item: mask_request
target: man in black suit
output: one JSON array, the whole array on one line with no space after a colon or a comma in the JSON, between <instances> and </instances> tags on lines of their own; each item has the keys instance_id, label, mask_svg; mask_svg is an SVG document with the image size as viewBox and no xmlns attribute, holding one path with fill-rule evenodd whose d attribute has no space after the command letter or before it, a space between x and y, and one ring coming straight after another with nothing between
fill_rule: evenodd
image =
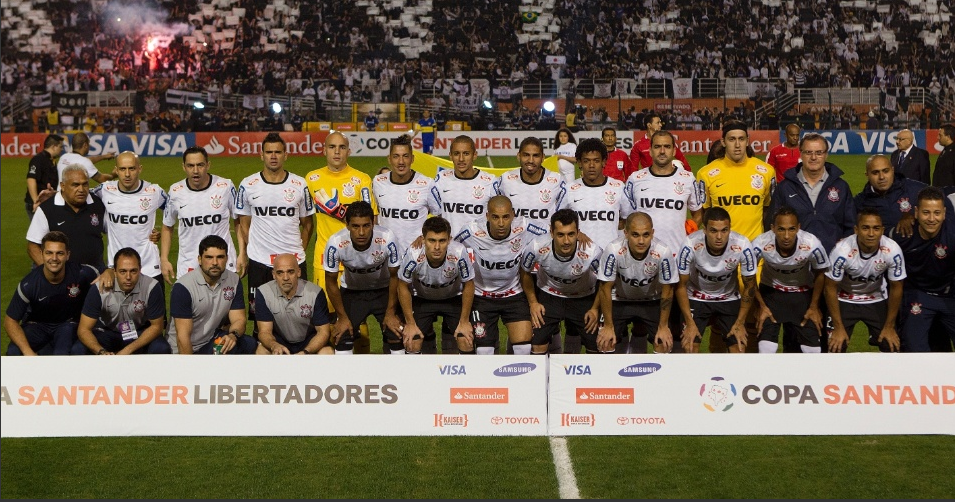
<instances>
[{"instance_id":1,"label":"man in black suit","mask_svg":"<svg viewBox=\"0 0 955 502\"><path fill-rule=\"evenodd\" d=\"M928 151L914 145L914 133L908 129L904 129L896 134L896 150L891 157L891 162L895 169L896 173L902 173L906 178L918 181L927 184L931 184L930 171L930 163Z\"/></svg>"},{"instance_id":2,"label":"man in black suit","mask_svg":"<svg viewBox=\"0 0 955 502\"><path fill-rule=\"evenodd\" d=\"M935 168L933 175L932 185L938 187L955 186L955 125L951 124L945 124L939 129L938 138L938 142L944 147L936 161Z\"/></svg>"}]
</instances>

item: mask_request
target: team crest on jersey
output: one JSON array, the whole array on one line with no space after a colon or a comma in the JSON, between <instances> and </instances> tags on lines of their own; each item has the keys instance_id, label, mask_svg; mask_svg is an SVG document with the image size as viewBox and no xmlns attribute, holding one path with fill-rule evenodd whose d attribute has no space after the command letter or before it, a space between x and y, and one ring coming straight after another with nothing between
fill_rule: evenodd
<instances>
[{"instance_id":1,"label":"team crest on jersey","mask_svg":"<svg viewBox=\"0 0 955 502\"><path fill-rule=\"evenodd\" d=\"M235 287L229 286L223 288L223 297L226 301L230 301L234 299L236 292Z\"/></svg>"},{"instance_id":2,"label":"team crest on jersey","mask_svg":"<svg viewBox=\"0 0 955 502\"><path fill-rule=\"evenodd\" d=\"M572 275L577 276L581 275L583 272L584 266L579 263L575 263L571 265L571 267Z\"/></svg>"},{"instance_id":3,"label":"team crest on jersey","mask_svg":"<svg viewBox=\"0 0 955 502\"><path fill-rule=\"evenodd\" d=\"M910 202L908 198L901 198L898 200L899 210L902 212L908 212L910 211L912 207Z\"/></svg>"},{"instance_id":4,"label":"team crest on jersey","mask_svg":"<svg viewBox=\"0 0 955 502\"><path fill-rule=\"evenodd\" d=\"M139 313L143 313L145 310L145 302L142 300L136 300L132 302L132 307L134 312Z\"/></svg>"},{"instance_id":5,"label":"team crest on jersey","mask_svg":"<svg viewBox=\"0 0 955 502\"><path fill-rule=\"evenodd\" d=\"M521 248L522 239L518 238L511 241L510 242L510 248L512 252L518 252Z\"/></svg>"},{"instance_id":6,"label":"team crest on jersey","mask_svg":"<svg viewBox=\"0 0 955 502\"><path fill-rule=\"evenodd\" d=\"M92 214L91 217L91 225L95 227L95 226L99 226L100 222L99 218L97 214Z\"/></svg>"},{"instance_id":7,"label":"team crest on jersey","mask_svg":"<svg viewBox=\"0 0 955 502\"><path fill-rule=\"evenodd\" d=\"M284 199L288 202L293 202L295 197L296 190L291 188L288 188L284 189Z\"/></svg>"},{"instance_id":8,"label":"team crest on jersey","mask_svg":"<svg viewBox=\"0 0 955 502\"><path fill-rule=\"evenodd\" d=\"M755 168L757 172L764 174L768 173L768 169L765 167L761 165L756 165Z\"/></svg>"},{"instance_id":9,"label":"team crest on jersey","mask_svg":"<svg viewBox=\"0 0 955 502\"><path fill-rule=\"evenodd\" d=\"M682 195L685 191L685 184L681 182L674 182L673 187L674 193L678 195Z\"/></svg>"},{"instance_id":10,"label":"team crest on jersey","mask_svg":"<svg viewBox=\"0 0 955 502\"><path fill-rule=\"evenodd\" d=\"M764 187L764 183L762 175L751 175L751 185L753 189L760 190Z\"/></svg>"},{"instance_id":11,"label":"team crest on jersey","mask_svg":"<svg viewBox=\"0 0 955 502\"><path fill-rule=\"evenodd\" d=\"M943 259L947 257L947 246L940 244L936 244L935 250L934 254L937 259Z\"/></svg>"},{"instance_id":12,"label":"team crest on jersey","mask_svg":"<svg viewBox=\"0 0 955 502\"><path fill-rule=\"evenodd\" d=\"M911 314L916 315L918 315L922 313L922 305L919 303L913 303L911 306L910 310Z\"/></svg>"},{"instance_id":13,"label":"team crest on jersey","mask_svg":"<svg viewBox=\"0 0 955 502\"><path fill-rule=\"evenodd\" d=\"M742 250L741 246L737 245L731 245L730 248L733 252L738 253L742 251Z\"/></svg>"},{"instance_id":14,"label":"team crest on jersey","mask_svg":"<svg viewBox=\"0 0 955 502\"><path fill-rule=\"evenodd\" d=\"M454 277L456 273L456 269L454 266L444 267L443 274L446 279L450 279Z\"/></svg>"},{"instance_id":15,"label":"team crest on jersey","mask_svg":"<svg viewBox=\"0 0 955 502\"><path fill-rule=\"evenodd\" d=\"M873 262L873 268L874 268L876 272L881 272L885 271L887 267L887 263L884 260L878 259Z\"/></svg>"},{"instance_id":16,"label":"team crest on jersey","mask_svg":"<svg viewBox=\"0 0 955 502\"><path fill-rule=\"evenodd\" d=\"M70 298L76 298L80 293L80 288L78 284L71 284L68 289L68 294Z\"/></svg>"},{"instance_id":17,"label":"team crest on jersey","mask_svg":"<svg viewBox=\"0 0 955 502\"><path fill-rule=\"evenodd\" d=\"M550 189L542 189L540 192L540 201L545 204L550 202L552 199L552 193Z\"/></svg>"},{"instance_id":18,"label":"team crest on jersey","mask_svg":"<svg viewBox=\"0 0 955 502\"><path fill-rule=\"evenodd\" d=\"M356 184L354 181L355 178L352 178L352 181L348 182L343 185L342 194L347 197L352 197L356 194L355 189Z\"/></svg>"},{"instance_id":19,"label":"team crest on jersey","mask_svg":"<svg viewBox=\"0 0 955 502\"><path fill-rule=\"evenodd\" d=\"M480 199L484 197L485 193L485 187L481 185L474 185L472 188L472 196L476 199Z\"/></svg>"},{"instance_id":20,"label":"team crest on jersey","mask_svg":"<svg viewBox=\"0 0 955 502\"><path fill-rule=\"evenodd\" d=\"M656 262L648 260L644 264L644 271L645 275L649 276L653 276L657 272L658 266Z\"/></svg>"},{"instance_id":21,"label":"team crest on jersey","mask_svg":"<svg viewBox=\"0 0 955 502\"><path fill-rule=\"evenodd\" d=\"M408 191L408 202L414 204L419 202L420 198L420 192L417 190L412 190Z\"/></svg>"},{"instance_id":22,"label":"team crest on jersey","mask_svg":"<svg viewBox=\"0 0 955 502\"><path fill-rule=\"evenodd\" d=\"M376 250L371 253L373 263L378 264L384 261L384 258L385 252L381 250Z\"/></svg>"},{"instance_id":23,"label":"team crest on jersey","mask_svg":"<svg viewBox=\"0 0 955 502\"><path fill-rule=\"evenodd\" d=\"M802 251L806 251L807 252L811 250L811 246L807 244L803 243L799 243L801 244L798 244L798 249Z\"/></svg>"},{"instance_id":24,"label":"team crest on jersey","mask_svg":"<svg viewBox=\"0 0 955 502\"><path fill-rule=\"evenodd\" d=\"M140 205L141 210L145 211L149 209L151 203L151 199L147 197L145 198L139 198L140 202L139 207Z\"/></svg>"},{"instance_id":25,"label":"team crest on jersey","mask_svg":"<svg viewBox=\"0 0 955 502\"><path fill-rule=\"evenodd\" d=\"M305 319L311 318L313 311L313 306L305 304L300 306L300 316Z\"/></svg>"},{"instance_id":26,"label":"team crest on jersey","mask_svg":"<svg viewBox=\"0 0 955 502\"><path fill-rule=\"evenodd\" d=\"M840 199L840 192L838 188L834 187L830 187L829 191L828 192L828 199L832 202L838 202Z\"/></svg>"},{"instance_id":27,"label":"team crest on jersey","mask_svg":"<svg viewBox=\"0 0 955 502\"><path fill-rule=\"evenodd\" d=\"M704 247L706 243L700 242L694 245L694 251L698 251Z\"/></svg>"},{"instance_id":28,"label":"team crest on jersey","mask_svg":"<svg viewBox=\"0 0 955 502\"><path fill-rule=\"evenodd\" d=\"M724 259L724 268L727 270L732 270L737 266L738 262L738 260L734 258Z\"/></svg>"},{"instance_id":29,"label":"team crest on jersey","mask_svg":"<svg viewBox=\"0 0 955 502\"><path fill-rule=\"evenodd\" d=\"M605 194L605 200L608 204L613 205L616 201L616 193L613 191L606 191Z\"/></svg>"},{"instance_id":30,"label":"team crest on jersey","mask_svg":"<svg viewBox=\"0 0 955 502\"><path fill-rule=\"evenodd\" d=\"M219 209L222 205L222 196L220 195L214 195L210 197L210 204L213 209Z\"/></svg>"}]
</instances>

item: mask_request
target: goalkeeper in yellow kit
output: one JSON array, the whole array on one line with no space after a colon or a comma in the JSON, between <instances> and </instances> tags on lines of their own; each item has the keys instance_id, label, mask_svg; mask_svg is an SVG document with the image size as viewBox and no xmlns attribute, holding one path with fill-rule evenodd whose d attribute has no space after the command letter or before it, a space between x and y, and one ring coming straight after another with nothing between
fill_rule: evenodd
<instances>
[{"instance_id":1,"label":"goalkeeper in yellow kit","mask_svg":"<svg viewBox=\"0 0 955 502\"><path fill-rule=\"evenodd\" d=\"M324 278L325 274L322 264L325 248L329 238L338 231L345 228L344 215L349 204L361 200L368 202L376 215L378 211L376 202L372 196L372 181L370 176L348 165L347 161L350 151L348 139L340 132L333 132L327 136L325 143L325 154L327 161L327 166L309 172L305 177L308 189L314 200L316 208L314 229L316 236L316 241L313 256L313 281L325 290ZM355 353L368 352L368 329L366 323L360 326L361 340L356 340Z\"/></svg>"}]
</instances>

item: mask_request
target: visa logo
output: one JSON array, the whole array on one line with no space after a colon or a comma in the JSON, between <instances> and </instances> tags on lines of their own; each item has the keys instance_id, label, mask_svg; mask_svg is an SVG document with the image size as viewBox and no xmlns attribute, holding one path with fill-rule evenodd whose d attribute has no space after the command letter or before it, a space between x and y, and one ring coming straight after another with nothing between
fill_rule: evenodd
<instances>
[{"instance_id":1,"label":"visa logo","mask_svg":"<svg viewBox=\"0 0 955 502\"><path fill-rule=\"evenodd\" d=\"M591 370L589 365L565 365L564 367L566 375L592 375Z\"/></svg>"},{"instance_id":2,"label":"visa logo","mask_svg":"<svg viewBox=\"0 0 955 502\"><path fill-rule=\"evenodd\" d=\"M466 370L464 365L439 365L439 371L441 375L466 375Z\"/></svg>"}]
</instances>

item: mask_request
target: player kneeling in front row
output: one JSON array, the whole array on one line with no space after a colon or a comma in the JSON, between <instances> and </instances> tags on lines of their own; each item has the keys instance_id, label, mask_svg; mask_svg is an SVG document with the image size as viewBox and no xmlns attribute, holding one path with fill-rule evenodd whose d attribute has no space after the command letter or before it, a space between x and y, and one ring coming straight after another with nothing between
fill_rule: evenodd
<instances>
[{"instance_id":1,"label":"player kneeling in front row","mask_svg":"<svg viewBox=\"0 0 955 502\"><path fill-rule=\"evenodd\" d=\"M750 241L739 233L732 231L729 213L723 207L715 206L705 210L702 218L703 228L689 235L678 257L677 264L680 277L680 284L677 290L677 299L686 322L682 339L683 348L689 353L698 353L702 339L701 332L713 319L724 337L725 343L731 353L741 353L746 351L747 337L744 322L753 302L757 269ZM742 292L740 286L737 275L742 275Z\"/></svg>"},{"instance_id":2,"label":"player kneeling in front row","mask_svg":"<svg viewBox=\"0 0 955 502\"><path fill-rule=\"evenodd\" d=\"M436 337L433 326L438 316L442 317L442 338L454 335L459 353L475 354L473 331L469 319L474 297L474 266L473 259L463 244L451 241L451 224L442 217L432 217L425 220L422 226L423 247L409 247L399 268L398 296L405 322L402 335L406 352L410 354L420 354L423 341L430 340L433 344Z\"/></svg>"},{"instance_id":3,"label":"player kneeling in front row","mask_svg":"<svg viewBox=\"0 0 955 502\"><path fill-rule=\"evenodd\" d=\"M171 348L168 342L162 335L166 311L165 306L165 296L159 280L141 274L141 257L135 249L127 247L118 250L111 261L115 275L113 287L108 289L97 284L87 293L77 330L78 342L74 344L72 354L77 355L91 354L104 355L120 355L146 353L153 354L171 354Z\"/></svg>"},{"instance_id":4,"label":"player kneeling in front row","mask_svg":"<svg viewBox=\"0 0 955 502\"><path fill-rule=\"evenodd\" d=\"M575 328L582 338L582 344L588 353L612 353L615 349L615 339L612 329L599 330L599 302L596 292L596 270L599 263L601 249L592 240L586 247L578 243L578 216L576 211L566 208L556 211L551 218L551 235L538 237L526 251L521 263L521 280L528 299L533 327L532 350L534 354L546 354L552 338L560 335L561 321L567 329ZM531 274L537 272L536 288Z\"/></svg>"},{"instance_id":5,"label":"player kneeling in front row","mask_svg":"<svg viewBox=\"0 0 955 502\"><path fill-rule=\"evenodd\" d=\"M243 291L237 274L226 269L228 261L228 243L219 235L209 235L199 242L199 268L179 277L170 294L170 314L172 321L169 325L167 339L176 344L180 354L254 354L258 344L253 337L245 336L247 317Z\"/></svg>"},{"instance_id":6,"label":"player kneeling in front row","mask_svg":"<svg viewBox=\"0 0 955 502\"><path fill-rule=\"evenodd\" d=\"M876 208L864 207L858 211L854 234L839 241L830 253L831 268L826 274L825 293L832 323L829 335L829 352L846 352L850 336L856 324L861 321L868 328L870 345L879 347L881 352L896 352L900 350L900 340L895 327L903 295L903 281L906 277L905 261L900 246L893 240L885 236L881 216ZM884 293L887 289L888 298Z\"/></svg>"},{"instance_id":7,"label":"player kneeling in front row","mask_svg":"<svg viewBox=\"0 0 955 502\"><path fill-rule=\"evenodd\" d=\"M301 271L295 255L286 253L277 256L272 265L272 274L275 279L258 287L255 298L256 322L258 326L259 346L256 353L280 355L289 354L333 354L334 350L328 344L330 334L329 315L326 298L323 290L315 284L301 279Z\"/></svg>"},{"instance_id":8,"label":"player kneeling in front row","mask_svg":"<svg viewBox=\"0 0 955 502\"><path fill-rule=\"evenodd\" d=\"M763 266L756 295L759 311L757 315L757 325L760 329L758 347L760 353L776 353L778 349L780 327L784 325L788 333L795 333L802 353L820 353L821 330L825 327L820 305L824 287L824 274L829 266L828 256L818 238L802 230L795 209L784 206L775 212L771 230L758 236L753 242L753 250L757 261L762 259Z\"/></svg>"},{"instance_id":9,"label":"player kneeling in front row","mask_svg":"<svg viewBox=\"0 0 955 502\"><path fill-rule=\"evenodd\" d=\"M673 346L673 337L669 326L670 314L673 305L674 285L680 283L674 256L664 243L654 238L653 220L648 213L636 212L628 216L623 230L625 237L611 242L603 251L597 273L597 278L600 282L599 292L602 312L604 316L604 329L611 329L616 337L625 336L630 325L643 324L643 333L654 333L653 344L656 353L670 353ZM644 340L641 344L646 352Z\"/></svg>"},{"instance_id":10,"label":"player kneeling in front row","mask_svg":"<svg viewBox=\"0 0 955 502\"><path fill-rule=\"evenodd\" d=\"M383 343L389 346L392 355L405 354L401 333L401 323L396 314L397 304L397 273L400 260L394 234L391 230L375 225L372 205L365 201L357 201L350 204L344 213L346 228L337 232L330 237L324 251L323 266L328 297L337 315L337 319L331 330L332 344L337 354L353 354L355 340L359 335L358 326L372 314L382 328ZM340 266L345 266L339 285Z\"/></svg>"}]
</instances>

